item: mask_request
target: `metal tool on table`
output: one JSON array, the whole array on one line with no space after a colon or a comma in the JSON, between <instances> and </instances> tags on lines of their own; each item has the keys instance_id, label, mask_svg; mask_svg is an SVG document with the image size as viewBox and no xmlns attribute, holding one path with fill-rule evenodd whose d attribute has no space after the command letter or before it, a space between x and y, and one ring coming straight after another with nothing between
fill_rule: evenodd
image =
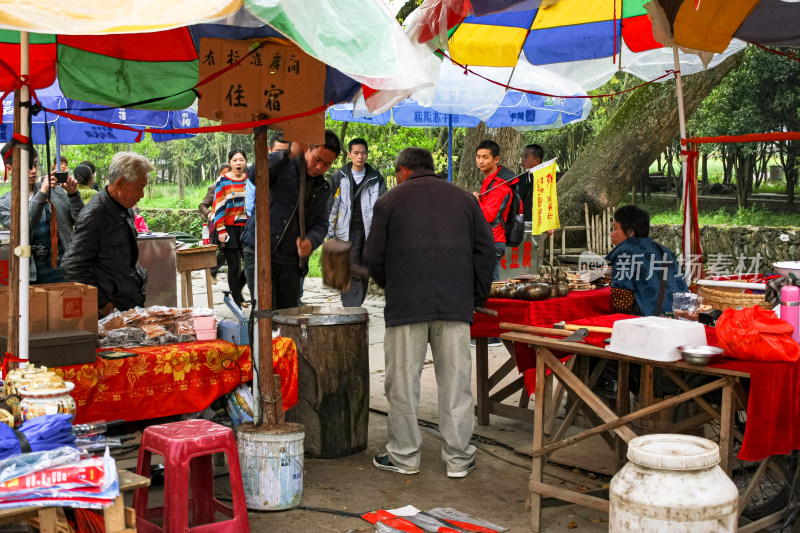
<instances>
[{"instance_id":1,"label":"metal tool on table","mask_svg":"<svg viewBox=\"0 0 800 533\"><path fill-rule=\"evenodd\" d=\"M611 334L613 330L609 327L595 326L582 325L570 324L565 323L565 320L560 322L556 323L552 326L556 329L571 331L576 331L580 329L585 329L590 332L603 333Z\"/></svg>"},{"instance_id":2,"label":"metal tool on table","mask_svg":"<svg viewBox=\"0 0 800 533\"><path fill-rule=\"evenodd\" d=\"M230 291L223 291L224 297L223 301L229 308L236 318L236 322L229 320L222 320L218 327L218 334L219 338L238 345L250 345L249 334L249 320L241 308L233 300Z\"/></svg>"},{"instance_id":3,"label":"metal tool on table","mask_svg":"<svg viewBox=\"0 0 800 533\"><path fill-rule=\"evenodd\" d=\"M564 337L562 340L566 342L580 342L588 336L589 330L585 327L579 327L574 330L547 328L502 322L498 325L501 330L507 330L525 333L530 333L540 335L559 336Z\"/></svg>"}]
</instances>

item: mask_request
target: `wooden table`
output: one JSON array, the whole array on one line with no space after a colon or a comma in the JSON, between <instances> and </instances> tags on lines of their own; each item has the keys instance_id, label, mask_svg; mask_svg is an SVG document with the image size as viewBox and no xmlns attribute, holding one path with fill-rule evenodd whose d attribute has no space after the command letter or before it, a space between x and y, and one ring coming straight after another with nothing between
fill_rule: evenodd
<instances>
[{"instance_id":1,"label":"wooden table","mask_svg":"<svg viewBox=\"0 0 800 533\"><path fill-rule=\"evenodd\" d=\"M193 307L192 272L198 270L205 270L206 275L207 295L208 308L213 309L213 280L211 275L210 268L217 266L216 256L219 248L217 245L205 245L201 247L179 249L176 252L176 260L177 270L180 275L181 283L181 303L183 307Z\"/></svg>"},{"instance_id":2,"label":"wooden table","mask_svg":"<svg viewBox=\"0 0 800 533\"><path fill-rule=\"evenodd\" d=\"M610 509L608 500L544 483L543 469L551 453L596 435L603 436L615 452L618 468L625 464L627 443L638 435L627 426L635 421L686 401L694 401L702 410L701 415L672 425L666 430L671 433L680 433L707 421L718 420L720 425L720 467L730 476L734 439L741 441L743 436L734 426L734 415L737 410L747 410L747 394L740 382L750 377L748 373L730 369L690 365L683 362L657 362L615 353L592 345L570 342L528 333L510 332L501 336L505 341L525 343L535 347L537 390L534 408L532 473L529 485L531 493L531 531L539 533L541 529L542 497L550 497L606 512ZM618 361L616 410L612 410L591 389L608 361ZM654 368L658 368L685 392L654 404L652 393ZM629 367L631 363L642 365L639 409L629 412ZM596 426L569 437L565 435L579 411L583 412ZM739 528L740 532L756 531L780 520L785 513L786 509ZM760 463L758 470L740 500L740 514L771 459L767 458ZM570 395L571 403L563 422L555 429L553 412L560 402L564 392ZM680 370L709 376L713 380L693 388L679 376ZM718 410L702 399L702 395L721 388L722 400ZM588 370L588 361L591 356L600 360L590 376ZM565 365L558 357L566 353L576 355ZM553 375L558 381L558 386L552 390ZM547 369L553 372L548 380Z\"/></svg>"},{"instance_id":3,"label":"wooden table","mask_svg":"<svg viewBox=\"0 0 800 533\"><path fill-rule=\"evenodd\" d=\"M106 533L136 533L136 519L134 509L125 507L123 499L123 493L150 485L150 479L130 472L126 470L121 470L117 472L119 476L120 493L111 506L103 509L105 528ZM55 533L58 529L58 507L54 506L47 507L30 507L0 510L0 525L10 524L31 519L37 521L37 526L42 533Z\"/></svg>"},{"instance_id":4,"label":"wooden table","mask_svg":"<svg viewBox=\"0 0 800 533\"><path fill-rule=\"evenodd\" d=\"M513 342L502 341L509 355L501 366L490 375L488 365L488 337L501 337L500 322L508 322L547 327L552 327L554 323L563 320L570 321L590 316L603 315L611 313L610 300L610 288L588 291L573 291L566 297L535 301L526 301L490 298L485 307L499 312L497 317L476 313L470 335L476 339L476 384L477 394L475 411L478 425L489 425L491 414L517 420L533 422L533 411L528 409L529 395L525 389L523 377L519 376L507 385L497 388L500 383L511 373L517 370L516 359ZM501 402L513 395L518 395L519 399L516 405L508 405Z\"/></svg>"}]
</instances>

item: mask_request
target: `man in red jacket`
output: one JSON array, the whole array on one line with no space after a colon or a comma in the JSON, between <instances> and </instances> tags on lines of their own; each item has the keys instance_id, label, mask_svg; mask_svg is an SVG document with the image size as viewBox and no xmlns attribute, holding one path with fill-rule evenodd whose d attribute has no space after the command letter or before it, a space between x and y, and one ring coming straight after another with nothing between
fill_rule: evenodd
<instances>
[{"instance_id":1,"label":"man in red jacket","mask_svg":"<svg viewBox=\"0 0 800 533\"><path fill-rule=\"evenodd\" d=\"M500 146L493 140L484 140L478 144L476 151L476 162L484 177L480 193L473 193L478 200L485 219L490 224L495 244L495 255L496 259L493 274L493 281L500 280L500 272L501 262L505 254L506 243L505 234L505 225L512 198L512 188L518 181L514 173L507 168L499 165ZM498 346L502 345L501 339L489 337L489 346ZM473 346L476 341L472 339Z\"/></svg>"},{"instance_id":2,"label":"man in red jacket","mask_svg":"<svg viewBox=\"0 0 800 533\"><path fill-rule=\"evenodd\" d=\"M478 144L476 152L476 162L478 167L484 175L480 193L473 193L478 200L485 218L491 227L495 243L496 262L493 274L493 282L500 279L500 263L505 254L505 225L512 198L512 188L518 181L514 173L507 168L499 165L500 146L492 140L485 140Z\"/></svg>"},{"instance_id":3,"label":"man in red jacket","mask_svg":"<svg viewBox=\"0 0 800 533\"><path fill-rule=\"evenodd\" d=\"M364 251L371 276L379 286L385 288L385 393L389 402L387 451L376 455L372 463L378 468L402 474L419 473L421 437L417 419L421 373L430 343L438 391L439 425L444 444L441 456L450 478L464 478L475 468L475 448L470 442L474 425L473 402L471 391L471 355L468 342L474 306L483 306L487 299L494 259L493 238L477 204L467 192L437 177L430 151L411 146L398 153L395 166L398 185L376 200L370 233Z\"/></svg>"}]
</instances>

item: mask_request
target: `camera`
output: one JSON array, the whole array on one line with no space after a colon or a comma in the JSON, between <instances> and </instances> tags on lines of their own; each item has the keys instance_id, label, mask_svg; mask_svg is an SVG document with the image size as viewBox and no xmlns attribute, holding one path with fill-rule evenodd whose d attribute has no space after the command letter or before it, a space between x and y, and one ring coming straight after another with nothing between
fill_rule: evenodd
<instances>
[{"instance_id":1,"label":"camera","mask_svg":"<svg viewBox=\"0 0 800 533\"><path fill-rule=\"evenodd\" d=\"M59 183L62 184L67 182L68 176L68 172L63 172L59 171L54 173L58 184Z\"/></svg>"}]
</instances>

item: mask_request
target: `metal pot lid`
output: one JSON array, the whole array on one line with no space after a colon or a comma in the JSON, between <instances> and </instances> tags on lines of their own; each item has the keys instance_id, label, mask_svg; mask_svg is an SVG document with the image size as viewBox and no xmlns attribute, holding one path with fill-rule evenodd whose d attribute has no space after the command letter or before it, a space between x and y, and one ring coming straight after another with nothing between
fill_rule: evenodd
<instances>
[{"instance_id":1,"label":"metal pot lid","mask_svg":"<svg viewBox=\"0 0 800 533\"><path fill-rule=\"evenodd\" d=\"M368 312L365 308L359 307L310 306L283 309L276 311L273 317L273 322L278 324L293 325L342 325L368 322L369 318Z\"/></svg>"}]
</instances>

